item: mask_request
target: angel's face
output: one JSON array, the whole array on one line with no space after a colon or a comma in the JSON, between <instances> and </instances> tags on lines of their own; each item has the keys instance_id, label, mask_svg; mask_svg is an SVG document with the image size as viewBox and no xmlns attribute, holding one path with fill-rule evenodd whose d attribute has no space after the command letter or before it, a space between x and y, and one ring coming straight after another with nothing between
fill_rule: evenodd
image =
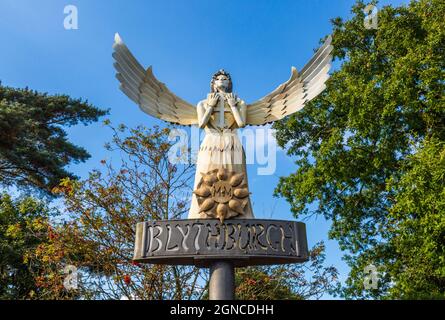
<instances>
[{"instance_id":1,"label":"angel's face","mask_svg":"<svg viewBox=\"0 0 445 320\"><path fill-rule=\"evenodd\" d=\"M226 92L228 90L230 83L230 81L227 76L226 76L222 74L217 76L214 82L214 88L218 91Z\"/></svg>"}]
</instances>

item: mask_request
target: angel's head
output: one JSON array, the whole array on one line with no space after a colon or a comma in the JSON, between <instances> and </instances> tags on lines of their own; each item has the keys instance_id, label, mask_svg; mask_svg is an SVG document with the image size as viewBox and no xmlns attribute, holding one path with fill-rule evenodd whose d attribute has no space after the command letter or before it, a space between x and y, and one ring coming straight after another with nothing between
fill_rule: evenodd
<instances>
[{"instance_id":1,"label":"angel's head","mask_svg":"<svg viewBox=\"0 0 445 320\"><path fill-rule=\"evenodd\" d=\"M216 92L220 92L231 93L232 91L232 84L231 77L229 73L222 69L218 70L213 76L210 84L210 88L212 93Z\"/></svg>"}]
</instances>

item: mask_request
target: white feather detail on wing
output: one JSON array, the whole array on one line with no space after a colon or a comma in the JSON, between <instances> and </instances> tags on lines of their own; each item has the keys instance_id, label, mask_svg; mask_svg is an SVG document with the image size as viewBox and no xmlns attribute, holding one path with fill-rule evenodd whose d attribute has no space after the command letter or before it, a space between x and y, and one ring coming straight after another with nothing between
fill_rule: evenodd
<instances>
[{"instance_id":1,"label":"white feather detail on wing","mask_svg":"<svg viewBox=\"0 0 445 320\"><path fill-rule=\"evenodd\" d=\"M288 81L284 82L268 95L251 104L247 105L247 125L262 125L279 120L303 108L306 103L314 98L323 91L326 87L325 83L329 77L329 72L331 65L332 57L331 52L333 48L331 44L332 39L330 35L323 44L298 74L295 67L291 67L291 75Z\"/></svg>"},{"instance_id":2,"label":"white feather detail on wing","mask_svg":"<svg viewBox=\"0 0 445 320\"><path fill-rule=\"evenodd\" d=\"M157 80L153 74L151 66L145 70L129 50L116 32L113 50L114 66L117 72L116 77L120 83L120 89L133 101L138 104L141 110L150 115L169 122L184 125L192 125L198 123L196 107L185 101L174 94L167 88L165 84Z\"/></svg>"}]
</instances>

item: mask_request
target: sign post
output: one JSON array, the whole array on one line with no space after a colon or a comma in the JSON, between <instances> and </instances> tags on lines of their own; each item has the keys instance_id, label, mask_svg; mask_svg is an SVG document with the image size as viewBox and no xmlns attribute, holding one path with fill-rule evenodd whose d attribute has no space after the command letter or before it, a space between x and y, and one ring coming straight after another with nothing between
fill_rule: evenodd
<instances>
[{"instance_id":1,"label":"sign post","mask_svg":"<svg viewBox=\"0 0 445 320\"><path fill-rule=\"evenodd\" d=\"M233 219L222 222L216 219L186 219L182 220L167 220L143 222L137 224L134 257L134 261L157 264L182 265L192 265L210 269L209 298L213 300L229 300L234 299L235 284L234 273L235 267L245 267L255 265L264 265L294 263L307 261L308 253L305 224L300 222L277 220L243 219Z\"/></svg>"},{"instance_id":2,"label":"sign post","mask_svg":"<svg viewBox=\"0 0 445 320\"><path fill-rule=\"evenodd\" d=\"M209 300L233 300L235 296L235 273L233 264L228 261L220 260L211 264L210 269L209 294Z\"/></svg>"}]
</instances>

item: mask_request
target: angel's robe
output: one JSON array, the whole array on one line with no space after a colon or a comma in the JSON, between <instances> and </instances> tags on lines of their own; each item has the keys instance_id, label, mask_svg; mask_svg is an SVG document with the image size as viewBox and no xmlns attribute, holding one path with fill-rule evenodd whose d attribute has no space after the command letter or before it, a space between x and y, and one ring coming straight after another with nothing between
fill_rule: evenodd
<instances>
[{"instance_id":1,"label":"angel's robe","mask_svg":"<svg viewBox=\"0 0 445 320\"><path fill-rule=\"evenodd\" d=\"M230 107L225 100L220 99L217 106L214 109L207 123L204 128L205 132L205 136L199 150L197 158L194 186L193 190L196 190L203 174L215 169L224 168L230 171L244 174L246 183L248 183L246 165L246 160L245 153L237 132L238 127ZM208 218L205 213L200 211L197 199L195 194L193 194L188 217L190 219ZM254 217L251 203L249 195L247 204L244 209L244 214L233 217L241 219ZM244 101L238 98L237 101L237 109L243 104L245 105ZM199 103L204 103L208 100L204 100Z\"/></svg>"}]
</instances>

